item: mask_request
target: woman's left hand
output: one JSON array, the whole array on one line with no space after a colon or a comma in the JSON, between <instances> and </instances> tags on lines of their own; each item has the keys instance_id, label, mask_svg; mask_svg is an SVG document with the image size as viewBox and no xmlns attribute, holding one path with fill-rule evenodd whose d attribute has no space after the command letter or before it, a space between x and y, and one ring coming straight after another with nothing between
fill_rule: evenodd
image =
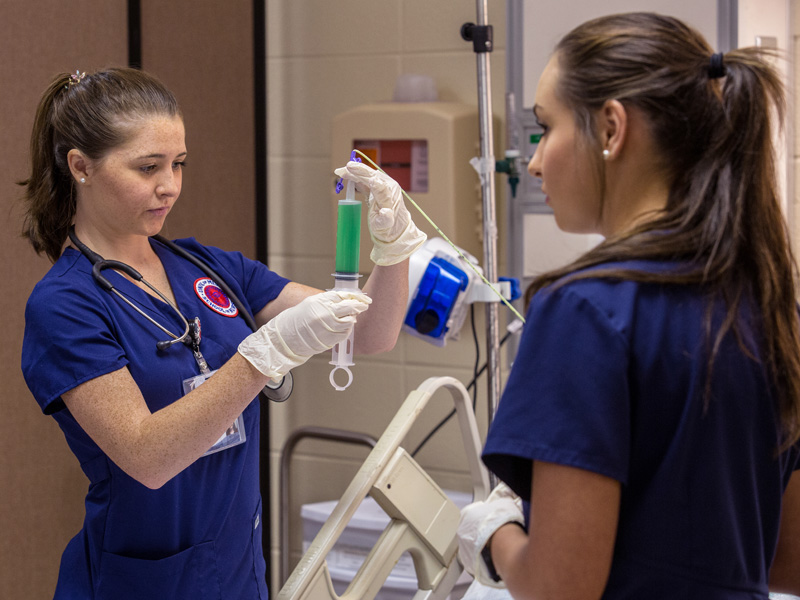
<instances>
[{"instance_id":1,"label":"woman's left hand","mask_svg":"<svg viewBox=\"0 0 800 600\"><path fill-rule=\"evenodd\" d=\"M345 179L355 181L360 192L365 187L369 188L368 209L368 224L370 235L374 245L370 257L376 265L387 266L399 263L406 259L421 246L427 238L426 234L419 230L413 221L403 199L403 194L399 185L387 175L360 162L350 161L346 166L335 170L336 175Z\"/></svg>"},{"instance_id":2,"label":"woman's left hand","mask_svg":"<svg viewBox=\"0 0 800 600\"><path fill-rule=\"evenodd\" d=\"M509 523L517 523L524 528L524 519L520 498L514 494L507 485L501 482L492 491L486 500L474 502L463 508L457 531L459 559L467 572L483 585L494 588L504 588L504 583L494 581L482 556L483 550L494 533L502 526Z\"/></svg>"}]
</instances>

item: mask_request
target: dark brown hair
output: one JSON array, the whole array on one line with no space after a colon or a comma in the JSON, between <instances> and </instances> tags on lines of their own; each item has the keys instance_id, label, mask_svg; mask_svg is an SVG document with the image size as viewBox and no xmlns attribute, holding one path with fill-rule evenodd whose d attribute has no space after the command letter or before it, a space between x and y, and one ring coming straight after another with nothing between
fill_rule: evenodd
<instances>
[{"instance_id":1,"label":"dark brown hair","mask_svg":"<svg viewBox=\"0 0 800 600\"><path fill-rule=\"evenodd\" d=\"M74 181L67 162L67 153L76 148L91 159L101 159L111 150L127 141L132 121L155 115L181 116L177 101L170 91L153 76L133 68L112 68L82 77L65 73L56 76L44 93L37 108L31 138L31 175L19 185L24 186L25 218L22 235L28 238L37 253L45 253L54 263L59 257L76 209L76 201L73 191Z\"/></svg>"},{"instance_id":2,"label":"dark brown hair","mask_svg":"<svg viewBox=\"0 0 800 600\"><path fill-rule=\"evenodd\" d=\"M776 385L784 434L782 449L800 439L800 341L795 291L796 269L778 196L772 122L773 114L782 123L784 111L784 92L781 80L762 49L746 48L724 53L724 78L708 77L713 50L699 33L677 19L650 13L631 13L602 17L583 24L566 35L554 50L560 73L555 93L573 112L584 141L601 154L593 115L611 98L645 115L670 184L666 209L632 230L609 238L571 264L536 278L526 292L526 300L545 286L596 276L677 285L701 285L711 300L724 299L728 314L719 330L712 336L709 310L705 326L710 343L709 370L724 336L731 331L738 336L737 317L742 301L752 297L762 322L763 357ZM681 261L681 270L657 273L601 266L605 263L629 260Z\"/></svg>"}]
</instances>

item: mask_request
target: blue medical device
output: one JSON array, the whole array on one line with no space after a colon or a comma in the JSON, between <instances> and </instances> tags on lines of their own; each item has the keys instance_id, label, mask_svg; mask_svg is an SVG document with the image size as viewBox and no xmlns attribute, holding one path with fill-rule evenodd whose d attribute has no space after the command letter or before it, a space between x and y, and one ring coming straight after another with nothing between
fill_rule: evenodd
<instances>
[{"instance_id":1,"label":"blue medical device","mask_svg":"<svg viewBox=\"0 0 800 600\"><path fill-rule=\"evenodd\" d=\"M421 334L435 338L439 338L447 332L447 324L460 293L465 292L469 283L469 278L465 272L441 257L434 257L429 263L420 281L417 292L411 303L404 323Z\"/></svg>"},{"instance_id":2,"label":"blue medical device","mask_svg":"<svg viewBox=\"0 0 800 600\"><path fill-rule=\"evenodd\" d=\"M461 249L462 256L442 238L434 237L428 239L423 246L411 256L409 268L409 301L403 328L407 333L438 346L444 346L447 340L458 339L459 333L468 312L468 306L475 302L498 302L497 294L481 281L476 271L483 273L476 259ZM520 285L516 278L499 277L498 287L506 300L513 301L520 297ZM471 268L465 261L471 262L475 269Z\"/></svg>"}]
</instances>

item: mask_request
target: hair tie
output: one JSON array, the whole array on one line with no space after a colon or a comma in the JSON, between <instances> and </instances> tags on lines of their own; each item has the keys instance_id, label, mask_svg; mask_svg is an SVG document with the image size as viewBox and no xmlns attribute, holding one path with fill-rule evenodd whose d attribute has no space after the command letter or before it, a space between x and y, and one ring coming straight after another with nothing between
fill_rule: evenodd
<instances>
[{"instance_id":1,"label":"hair tie","mask_svg":"<svg viewBox=\"0 0 800 600\"><path fill-rule=\"evenodd\" d=\"M723 77L726 75L726 68L723 61L723 53L715 53L711 55L708 71L708 77L711 79L715 79Z\"/></svg>"}]
</instances>

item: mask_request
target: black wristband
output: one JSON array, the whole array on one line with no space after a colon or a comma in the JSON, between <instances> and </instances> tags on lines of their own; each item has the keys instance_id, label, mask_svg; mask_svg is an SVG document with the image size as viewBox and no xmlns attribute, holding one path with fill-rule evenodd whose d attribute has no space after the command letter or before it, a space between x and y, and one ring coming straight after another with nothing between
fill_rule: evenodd
<instances>
[{"instance_id":1,"label":"black wristband","mask_svg":"<svg viewBox=\"0 0 800 600\"><path fill-rule=\"evenodd\" d=\"M495 568L493 562L491 555L490 548L488 542L483 548L481 552L481 556L487 569L488 574L491 579L495 582L499 582L502 580Z\"/></svg>"},{"instance_id":2,"label":"black wristband","mask_svg":"<svg viewBox=\"0 0 800 600\"><path fill-rule=\"evenodd\" d=\"M487 569L489 577L495 582L499 582L503 580L497 572L492 559L490 548L490 538L481 550L481 557ZM504 524L510 524L512 523L517 525L525 531L525 526L517 521L510 521Z\"/></svg>"}]
</instances>

